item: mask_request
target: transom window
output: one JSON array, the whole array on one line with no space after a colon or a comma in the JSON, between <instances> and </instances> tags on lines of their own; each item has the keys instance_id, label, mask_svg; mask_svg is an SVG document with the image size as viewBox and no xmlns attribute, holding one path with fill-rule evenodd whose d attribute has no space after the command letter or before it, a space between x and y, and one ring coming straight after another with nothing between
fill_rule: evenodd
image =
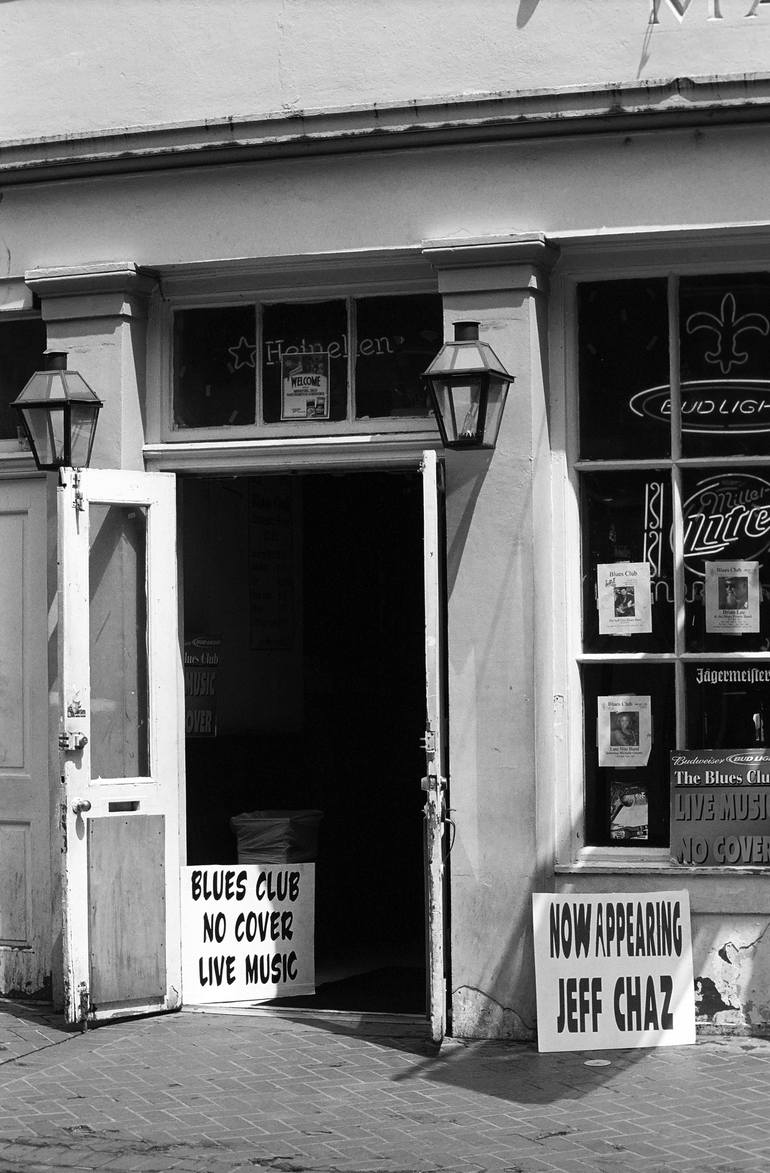
<instances>
[{"instance_id":1,"label":"transom window","mask_svg":"<svg viewBox=\"0 0 770 1173\"><path fill-rule=\"evenodd\" d=\"M177 310L174 315L173 426L178 428L244 427L269 424L316 425L337 422L389 418L429 417L429 409L420 377L434 356L442 341L442 304L439 295L419 294L241 305Z\"/></svg>"},{"instance_id":2,"label":"transom window","mask_svg":"<svg viewBox=\"0 0 770 1173\"><path fill-rule=\"evenodd\" d=\"M583 693L585 777L585 842L594 846L666 847L669 842L669 756L672 749L728 749L770 746L770 274L753 273L586 282L578 285L579 448L576 471L581 517L582 569L582 650L579 658Z\"/></svg>"}]
</instances>

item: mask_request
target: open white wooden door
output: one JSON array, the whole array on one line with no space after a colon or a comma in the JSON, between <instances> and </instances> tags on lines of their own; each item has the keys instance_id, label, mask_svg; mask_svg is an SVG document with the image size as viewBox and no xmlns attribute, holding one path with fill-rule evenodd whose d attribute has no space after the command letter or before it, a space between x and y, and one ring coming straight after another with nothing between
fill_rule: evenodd
<instances>
[{"instance_id":1,"label":"open white wooden door","mask_svg":"<svg viewBox=\"0 0 770 1173\"><path fill-rule=\"evenodd\" d=\"M424 554L426 690L426 774L422 782L426 797L424 809L426 898L426 928L428 1007L432 1039L438 1043L445 1035L447 1004L445 944L445 883L447 794L446 733L444 590L444 552L443 519L444 509L443 470L434 451L426 450L422 460Z\"/></svg>"},{"instance_id":2,"label":"open white wooden door","mask_svg":"<svg viewBox=\"0 0 770 1173\"><path fill-rule=\"evenodd\" d=\"M66 1019L86 1026L92 1020L175 1008L180 1003L179 862L179 820L183 751L183 700L178 634L176 555L175 478L169 474L65 469L59 494L59 643L62 710L60 728L65 1004Z\"/></svg>"}]
</instances>

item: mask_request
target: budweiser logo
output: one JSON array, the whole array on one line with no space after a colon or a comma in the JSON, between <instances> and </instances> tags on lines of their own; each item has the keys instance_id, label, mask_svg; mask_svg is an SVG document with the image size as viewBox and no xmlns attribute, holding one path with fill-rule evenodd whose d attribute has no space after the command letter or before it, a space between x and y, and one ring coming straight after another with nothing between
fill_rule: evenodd
<instances>
[{"instance_id":1,"label":"budweiser logo","mask_svg":"<svg viewBox=\"0 0 770 1173\"><path fill-rule=\"evenodd\" d=\"M749 473L732 473L711 476L698 483L696 490L683 504L685 561L693 560L689 568L701 577L704 573L703 558L716 558L727 552L730 557L745 559L755 559L770 546L770 482Z\"/></svg>"}]
</instances>

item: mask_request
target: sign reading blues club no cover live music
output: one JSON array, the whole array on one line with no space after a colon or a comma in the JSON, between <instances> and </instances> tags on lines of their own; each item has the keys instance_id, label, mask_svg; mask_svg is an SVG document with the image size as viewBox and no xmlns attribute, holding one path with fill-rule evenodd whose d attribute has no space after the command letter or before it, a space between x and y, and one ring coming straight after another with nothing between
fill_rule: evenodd
<instances>
[{"instance_id":1,"label":"sign reading blues club no cover live music","mask_svg":"<svg viewBox=\"0 0 770 1173\"><path fill-rule=\"evenodd\" d=\"M695 1014L688 891L668 891L637 894L533 894L533 910L537 1000L538 1046L540 1051L595 1050L689 1044L695 1042Z\"/></svg>"},{"instance_id":2,"label":"sign reading blues club no cover live music","mask_svg":"<svg viewBox=\"0 0 770 1173\"><path fill-rule=\"evenodd\" d=\"M315 988L314 944L315 863L298 863L294 864L182 867L182 965L183 997L187 1004L262 1000L277 997L312 994Z\"/></svg>"}]
</instances>

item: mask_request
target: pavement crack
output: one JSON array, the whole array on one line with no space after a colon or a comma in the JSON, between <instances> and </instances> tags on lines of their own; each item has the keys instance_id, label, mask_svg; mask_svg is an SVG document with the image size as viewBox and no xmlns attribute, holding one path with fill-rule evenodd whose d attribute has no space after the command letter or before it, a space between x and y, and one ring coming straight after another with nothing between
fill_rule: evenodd
<instances>
[{"instance_id":1,"label":"pavement crack","mask_svg":"<svg viewBox=\"0 0 770 1173\"><path fill-rule=\"evenodd\" d=\"M570 1128L565 1128L546 1131L536 1134L532 1139L537 1142L553 1138L572 1135L577 1130Z\"/></svg>"}]
</instances>

